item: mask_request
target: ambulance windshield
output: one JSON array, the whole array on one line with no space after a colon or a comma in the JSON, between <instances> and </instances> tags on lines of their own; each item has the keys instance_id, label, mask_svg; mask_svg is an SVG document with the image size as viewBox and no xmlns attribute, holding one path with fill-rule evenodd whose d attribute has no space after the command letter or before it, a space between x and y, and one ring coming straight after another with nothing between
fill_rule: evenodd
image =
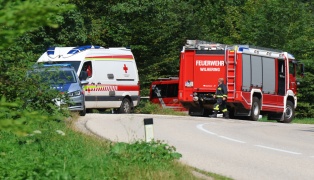
<instances>
[{"instance_id":1,"label":"ambulance windshield","mask_svg":"<svg viewBox=\"0 0 314 180\"><path fill-rule=\"evenodd\" d=\"M72 68L73 66L76 72L77 72L80 65L81 61L54 61L50 62L46 62L43 64L71 64Z\"/></svg>"},{"instance_id":2,"label":"ambulance windshield","mask_svg":"<svg viewBox=\"0 0 314 180\"><path fill-rule=\"evenodd\" d=\"M44 82L50 84L67 84L76 83L77 81L76 77L75 76L75 72L72 70L46 70L42 69L40 70L30 71L28 76L32 78L40 79L39 80L40 82Z\"/></svg>"}]
</instances>

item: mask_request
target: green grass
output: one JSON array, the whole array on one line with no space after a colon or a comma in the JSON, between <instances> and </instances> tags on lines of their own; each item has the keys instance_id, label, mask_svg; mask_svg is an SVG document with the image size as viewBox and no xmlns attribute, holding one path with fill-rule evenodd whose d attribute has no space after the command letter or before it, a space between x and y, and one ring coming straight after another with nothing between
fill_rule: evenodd
<instances>
[{"instance_id":1,"label":"green grass","mask_svg":"<svg viewBox=\"0 0 314 180\"><path fill-rule=\"evenodd\" d=\"M299 119L301 118L296 118L292 120L292 123L305 124L314 124L314 118L305 118Z\"/></svg>"},{"instance_id":2,"label":"green grass","mask_svg":"<svg viewBox=\"0 0 314 180\"><path fill-rule=\"evenodd\" d=\"M300 124L314 124L314 118L294 118L291 123ZM260 118L259 121L264 122L273 122L277 123L277 121L275 120L267 120L267 116L263 116L261 120Z\"/></svg>"},{"instance_id":3,"label":"green grass","mask_svg":"<svg viewBox=\"0 0 314 180\"><path fill-rule=\"evenodd\" d=\"M192 174L193 168L189 167L178 162L178 160L181 156L174 148L162 142L153 142L149 143L143 142L135 142L131 144L121 143L113 143L94 136L89 136L81 133L74 130L73 123L66 121L48 121L40 124L38 123L32 125L34 132L26 136L17 136L12 133L0 131L0 179L97 179L194 179L200 179ZM219 176L213 179L225 179Z\"/></svg>"},{"instance_id":4,"label":"green grass","mask_svg":"<svg viewBox=\"0 0 314 180\"><path fill-rule=\"evenodd\" d=\"M185 116L188 114L185 112L180 111L176 111L172 109L168 108L163 108L158 104L154 104L148 101L140 101L140 103L135 109L135 113L150 114L155 114L168 115Z\"/></svg>"}]
</instances>

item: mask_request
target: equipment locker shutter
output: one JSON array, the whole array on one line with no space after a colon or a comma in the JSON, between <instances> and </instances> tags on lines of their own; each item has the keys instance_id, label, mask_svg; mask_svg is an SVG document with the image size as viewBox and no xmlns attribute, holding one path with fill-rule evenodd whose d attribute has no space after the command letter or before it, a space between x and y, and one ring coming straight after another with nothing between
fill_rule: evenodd
<instances>
[{"instance_id":1,"label":"equipment locker shutter","mask_svg":"<svg viewBox=\"0 0 314 180\"><path fill-rule=\"evenodd\" d=\"M275 73L275 59L271 58L262 57L264 58L262 59L263 65L263 89L262 87L263 93L274 94L275 92L275 82L276 78Z\"/></svg>"},{"instance_id":2,"label":"equipment locker shutter","mask_svg":"<svg viewBox=\"0 0 314 180\"><path fill-rule=\"evenodd\" d=\"M243 67L242 72L242 91L250 91L251 81L251 64L250 55L244 54L242 54L242 69Z\"/></svg>"},{"instance_id":3,"label":"equipment locker shutter","mask_svg":"<svg viewBox=\"0 0 314 180\"><path fill-rule=\"evenodd\" d=\"M252 85L254 87L262 87L262 67L263 69L262 64L262 57L260 56L251 56L251 65L252 71L251 69Z\"/></svg>"}]
</instances>

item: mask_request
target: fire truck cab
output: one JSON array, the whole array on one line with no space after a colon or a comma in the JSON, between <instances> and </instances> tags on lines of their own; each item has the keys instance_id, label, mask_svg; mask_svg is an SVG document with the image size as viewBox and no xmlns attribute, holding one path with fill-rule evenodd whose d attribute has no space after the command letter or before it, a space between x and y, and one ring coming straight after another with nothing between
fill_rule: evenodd
<instances>
[{"instance_id":1,"label":"fire truck cab","mask_svg":"<svg viewBox=\"0 0 314 180\"><path fill-rule=\"evenodd\" d=\"M181 53L180 61L179 88L179 100L185 108L189 108L189 115L206 115L211 114L214 105L216 101L213 97L215 93L218 83L217 82L218 78L224 78L228 93L227 104L231 117L240 117L238 118L248 117L252 120L258 120L260 114L268 114L268 118L287 123L291 122L294 116L297 103L297 70L299 65L303 74L303 64L298 64L297 60L289 53L277 50L246 45L228 45L196 40L188 40Z\"/></svg>"}]
</instances>

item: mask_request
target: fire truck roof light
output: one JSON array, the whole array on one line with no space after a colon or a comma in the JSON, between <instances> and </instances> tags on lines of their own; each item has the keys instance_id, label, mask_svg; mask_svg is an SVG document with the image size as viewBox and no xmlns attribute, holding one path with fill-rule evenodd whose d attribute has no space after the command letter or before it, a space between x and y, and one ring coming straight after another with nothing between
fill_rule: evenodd
<instances>
[{"instance_id":1,"label":"fire truck roof light","mask_svg":"<svg viewBox=\"0 0 314 180\"><path fill-rule=\"evenodd\" d=\"M243 52L244 49L250 49L247 47L241 47L241 45L238 49L238 51Z\"/></svg>"},{"instance_id":2,"label":"fire truck roof light","mask_svg":"<svg viewBox=\"0 0 314 180\"><path fill-rule=\"evenodd\" d=\"M185 46L185 48L190 49L207 50L223 50L227 47L225 46L227 45L223 44L212 42L197 40L187 40L187 42Z\"/></svg>"}]
</instances>

